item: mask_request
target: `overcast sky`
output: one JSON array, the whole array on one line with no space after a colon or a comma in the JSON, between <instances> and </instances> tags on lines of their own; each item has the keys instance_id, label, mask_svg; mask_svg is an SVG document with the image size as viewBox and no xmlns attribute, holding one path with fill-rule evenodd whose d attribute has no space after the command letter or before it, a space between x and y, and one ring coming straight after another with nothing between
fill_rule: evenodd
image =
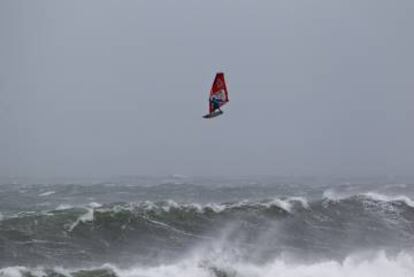
<instances>
[{"instance_id":1,"label":"overcast sky","mask_svg":"<svg viewBox=\"0 0 414 277\"><path fill-rule=\"evenodd\" d=\"M39 1L1 0L0 5L0 176L75 177L151 174L220 175L255 175L259 174L337 176L364 175L412 175L414 163L414 0L283 0L255 1L249 0L111 1L103 0ZM225 72L231 102L224 108L225 114L212 120L201 119L208 109L208 93L216 71Z\"/></svg>"}]
</instances>

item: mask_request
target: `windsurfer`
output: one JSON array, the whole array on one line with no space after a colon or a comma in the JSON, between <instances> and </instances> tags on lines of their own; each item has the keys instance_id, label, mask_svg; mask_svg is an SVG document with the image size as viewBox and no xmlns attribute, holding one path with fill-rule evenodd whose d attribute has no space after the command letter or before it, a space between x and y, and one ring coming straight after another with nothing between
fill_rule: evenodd
<instances>
[{"instance_id":1,"label":"windsurfer","mask_svg":"<svg viewBox=\"0 0 414 277\"><path fill-rule=\"evenodd\" d=\"M213 84L210 91L208 101L209 101L209 105L208 114L204 115L203 118L213 118L222 114L224 113L221 109L222 106L229 102L228 94L226 84L225 85L224 73L220 72L217 72Z\"/></svg>"}]
</instances>

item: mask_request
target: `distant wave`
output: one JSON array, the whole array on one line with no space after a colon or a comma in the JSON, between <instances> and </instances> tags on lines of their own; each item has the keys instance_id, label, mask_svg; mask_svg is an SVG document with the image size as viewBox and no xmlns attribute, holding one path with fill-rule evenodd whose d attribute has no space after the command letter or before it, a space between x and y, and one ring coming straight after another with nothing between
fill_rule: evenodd
<instances>
[{"instance_id":1,"label":"distant wave","mask_svg":"<svg viewBox=\"0 0 414 277\"><path fill-rule=\"evenodd\" d=\"M49 191L41 193L38 195L41 197L49 196L56 193L54 192L56 191Z\"/></svg>"},{"instance_id":2,"label":"distant wave","mask_svg":"<svg viewBox=\"0 0 414 277\"><path fill-rule=\"evenodd\" d=\"M368 192L363 194L361 194L367 197L377 201L388 202L402 202L406 205L411 207L414 208L414 201L408 197L406 196L401 195L395 196L388 196L381 194L373 192Z\"/></svg>"},{"instance_id":3,"label":"distant wave","mask_svg":"<svg viewBox=\"0 0 414 277\"><path fill-rule=\"evenodd\" d=\"M253 200L244 200L235 202L221 203L216 203L212 202L204 204L196 203L181 203L171 200L160 201L156 202L152 201L146 201L126 203L119 203L111 205L103 205L99 203L93 202L83 206L74 206L66 204L61 204L53 210L37 212L35 211L22 211L12 216L0 216L4 220L11 218L22 218L44 216L65 216L69 214L73 215L78 214L77 219L69 230L73 230L79 222L90 222L94 220L96 214L111 214L111 218L115 218L118 213L128 213L132 216L147 216L176 214L207 214L211 215L230 214L234 214L243 215L243 213L255 212L255 214L264 214L283 217L289 214L298 214L302 213L307 214L314 212L320 207L326 208L328 206L332 209L346 209L355 208L361 205L366 205L369 201L373 204L377 203L378 212L384 208L384 204L397 206L403 210L410 210L414 208L414 200L406 196L387 196L382 194L371 192L348 196L337 194L331 191L326 191L323 199L310 202L305 197L295 197L273 198L251 201ZM348 203L349 205L345 207L340 205L342 203Z\"/></svg>"}]
</instances>

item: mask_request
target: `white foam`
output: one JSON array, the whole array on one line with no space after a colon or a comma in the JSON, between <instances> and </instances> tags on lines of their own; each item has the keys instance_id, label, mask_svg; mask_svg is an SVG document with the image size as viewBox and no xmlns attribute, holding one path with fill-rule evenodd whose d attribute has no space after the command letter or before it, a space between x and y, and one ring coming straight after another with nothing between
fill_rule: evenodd
<instances>
[{"instance_id":1,"label":"white foam","mask_svg":"<svg viewBox=\"0 0 414 277\"><path fill-rule=\"evenodd\" d=\"M80 222L84 222L82 223L93 221L94 217L94 210L90 208L88 208L86 213L80 216L69 228L69 232L71 232Z\"/></svg>"},{"instance_id":2,"label":"white foam","mask_svg":"<svg viewBox=\"0 0 414 277\"><path fill-rule=\"evenodd\" d=\"M20 266L16 266L14 267L8 267L0 269L0 276L9 277L21 277L22 275L21 271L25 270L25 267Z\"/></svg>"},{"instance_id":3,"label":"white foam","mask_svg":"<svg viewBox=\"0 0 414 277\"><path fill-rule=\"evenodd\" d=\"M291 197L287 199L290 201L299 202L302 206L303 208L308 209L309 209L309 205L307 199L303 197Z\"/></svg>"},{"instance_id":4,"label":"white foam","mask_svg":"<svg viewBox=\"0 0 414 277\"><path fill-rule=\"evenodd\" d=\"M98 208L102 207L102 204L96 202L92 202L88 204L89 207L94 208Z\"/></svg>"},{"instance_id":5,"label":"white foam","mask_svg":"<svg viewBox=\"0 0 414 277\"><path fill-rule=\"evenodd\" d=\"M164 205L163 203L161 208L166 212L168 212L172 209L170 208L180 208L180 205L174 201L172 200L167 200L165 204Z\"/></svg>"},{"instance_id":6,"label":"white foam","mask_svg":"<svg viewBox=\"0 0 414 277\"><path fill-rule=\"evenodd\" d=\"M71 205L65 204L61 204L54 210L65 210L73 208Z\"/></svg>"},{"instance_id":7,"label":"white foam","mask_svg":"<svg viewBox=\"0 0 414 277\"><path fill-rule=\"evenodd\" d=\"M128 269L120 269L114 266L106 265L106 267L112 270L120 277L133 277L137 276L144 277L188 277L192 276L205 277L214 277L218 276L214 272L220 271L225 272L230 276L245 277L272 277L276 276L291 277L374 277L382 276L387 277L403 277L414 276L414 257L408 254L401 253L395 257L387 257L382 251L372 258L365 259L355 256L348 257L342 262L332 261L328 261L310 264L295 264L289 263L281 259L277 259L272 262L262 265L243 262L239 262L233 263L225 259L223 260L210 261L200 260L196 258L187 260L170 265L163 265L151 267L135 267Z\"/></svg>"},{"instance_id":8,"label":"white foam","mask_svg":"<svg viewBox=\"0 0 414 277\"><path fill-rule=\"evenodd\" d=\"M275 198L277 199L273 199L271 202L267 203L266 203L262 206L268 207L272 206L276 206L279 207L288 212L291 212L292 208L292 203L287 200L283 200L279 199Z\"/></svg>"},{"instance_id":9,"label":"white foam","mask_svg":"<svg viewBox=\"0 0 414 277\"><path fill-rule=\"evenodd\" d=\"M323 198L333 201L339 201L347 198L349 196L342 194L341 194L336 191L332 189L328 189L323 192Z\"/></svg>"},{"instance_id":10,"label":"white foam","mask_svg":"<svg viewBox=\"0 0 414 277\"><path fill-rule=\"evenodd\" d=\"M142 206L145 208L143 209L148 211L153 210L157 208L157 206L154 202L150 201L144 201L142 204Z\"/></svg>"},{"instance_id":11,"label":"white foam","mask_svg":"<svg viewBox=\"0 0 414 277\"><path fill-rule=\"evenodd\" d=\"M33 268L29 268L22 266L15 266L11 267L8 267L0 269L0 276L3 277L23 277L28 276L28 273L30 273L30 276L43 277L47 276L48 275L43 268L39 267ZM59 274L64 275L62 276L72 277L68 270L64 269L60 267L57 267L52 270Z\"/></svg>"},{"instance_id":12,"label":"white foam","mask_svg":"<svg viewBox=\"0 0 414 277\"><path fill-rule=\"evenodd\" d=\"M272 206L276 206L290 213L292 212L293 207L295 203L299 203L303 208L308 209L309 205L306 199L302 197L290 197L285 199L277 198L265 202L255 203L254 202L249 205L254 206L256 205L268 208Z\"/></svg>"},{"instance_id":13,"label":"white foam","mask_svg":"<svg viewBox=\"0 0 414 277\"><path fill-rule=\"evenodd\" d=\"M381 253L372 260L361 260L356 257L349 257L342 263L334 261L329 261L305 265L295 265L289 264L281 260L277 260L264 266L260 267L254 266L256 265L245 264L238 265L238 272L241 272L240 276L265 277L275 276L296 277L358 277L362 276L366 277L389 276L398 277L409 276L413 276L414 272L414 258L403 254L395 259L389 258L383 253Z\"/></svg>"},{"instance_id":14,"label":"white foam","mask_svg":"<svg viewBox=\"0 0 414 277\"><path fill-rule=\"evenodd\" d=\"M42 193L37 196L44 197L49 196L56 193L54 192L56 191L49 191Z\"/></svg>"},{"instance_id":15,"label":"white foam","mask_svg":"<svg viewBox=\"0 0 414 277\"><path fill-rule=\"evenodd\" d=\"M278 258L266 264L256 264L247 262L233 261L226 255L215 255L215 258L206 258L201 255L188 257L176 263L170 264L163 264L156 266L136 266L128 268L120 268L110 264L106 264L99 268L113 271L118 277L211 277L224 276L247 277L273 277L277 276L290 277L399 277L409 277L414 276L414 259L413 255L406 253L401 253L395 256L388 256L382 251L370 257L350 256L342 262L334 261L333 260L306 264L286 262L283 258ZM34 276L45 276L44 269L40 268L31 269L20 266L0 268L0 277L23 277L25 273L29 272ZM80 269L70 269L54 268L55 271L65 276L74 276L68 272L76 272ZM92 270L98 268L91 268L83 270ZM218 275L217 272L227 273Z\"/></svg>"},{"instance_id":16,"label":"white foam","mask_svg":"<svg viewBox=\"0 0 414 277\"><path fill-rule=\"evenodd\" d=\"M241 208L241 207L249 205L249 201L245 199L229 205L226 205L225 208Z\"/></svg>"},{"instance_id":17,"label":"white foam","mask_svg":"<svg viewBox=\"0 0 414 277\"><path fill-rule=\"evenodd\" d=\"M405 203L406 205L414 208L414 202L413 200L406 196L401 195L395 196L388 196L381 194L373 192L369 192L362 194L364 196L374 200L386 202L390 202L399 201Z\"/></svg>"},{"instance_id":18,"label":"white foam","mask_svg":"<svg viewBox=\"0 0 414 277\"><path fill-rule=\"evenodd\" d=\"M193 210L197 212L201 213L205 212L205 209L208 208L212 210L217 213L224 211L227 207L228 206L220 204L214 203L210 203L203 205L196 203L184 204L180 204L172 200L168 200L164 203L162 203L158 205L150 201L146 201L141 204L144 208L144 209L149 210L157 209L159 208L165 212L170 212L172 208L173 209L178 209Z\"/></svg>"},{"instance_id":19,"label":"white foam","mask_svg":"<svg viewBox=\"0 0 414 277\"><path fill-rule=\"evenodd\" d=\"M261 202L257 201L253 201L243 200L236 202L223 204L211 202L206 204L192 203L178 203L172 200L168 200L160 203L155 203L151 201L146 201L135 204L131 204L119 206L119 205L113 207L111 211L117 212L124 210L132 210L135 208L141 208L145 211L157 211L169 212L173 209L180 209L190 211L194 211L200 213L204 213L208 209L209 209L216 213L221 213L229 209L234 209L246 207L259 207L268 208L272 206L276 206L288 212L292 211L294 205L299 203L303 208L308 209L309 205L306 199L302 197L290 197L285 199L276 198L271 200Z\"/></svg>"},{"instance_id":20,"label":"white foam","mask_svg":"<svg viewBox=\"0 0 414 277\"><path fill-rule=\"evenodd\" d=\"M210 209L214 211L215 213L219 213L223 212L226 208L226 205L214 203L208 203L205 207Z\"/></svg>"}]
</instances>

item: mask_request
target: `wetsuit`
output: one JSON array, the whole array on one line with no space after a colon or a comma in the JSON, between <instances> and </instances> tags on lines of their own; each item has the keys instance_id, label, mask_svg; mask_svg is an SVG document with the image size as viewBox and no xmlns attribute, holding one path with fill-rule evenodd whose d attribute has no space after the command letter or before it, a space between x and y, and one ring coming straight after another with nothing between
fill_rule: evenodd
<instances>
[{"instance_id":1,"label":"wetsuit","mask_svg":"<svg viewBox=\"0 0 414 277\"><path fill-rule=\"evenodd\" d=\"M215 97L214 97L210 99L210 103L212 104L213 108L213 112L218 109L220 111L221 111L220 108L220 104L221 100Z\"/></svg>"}]
</instances>

